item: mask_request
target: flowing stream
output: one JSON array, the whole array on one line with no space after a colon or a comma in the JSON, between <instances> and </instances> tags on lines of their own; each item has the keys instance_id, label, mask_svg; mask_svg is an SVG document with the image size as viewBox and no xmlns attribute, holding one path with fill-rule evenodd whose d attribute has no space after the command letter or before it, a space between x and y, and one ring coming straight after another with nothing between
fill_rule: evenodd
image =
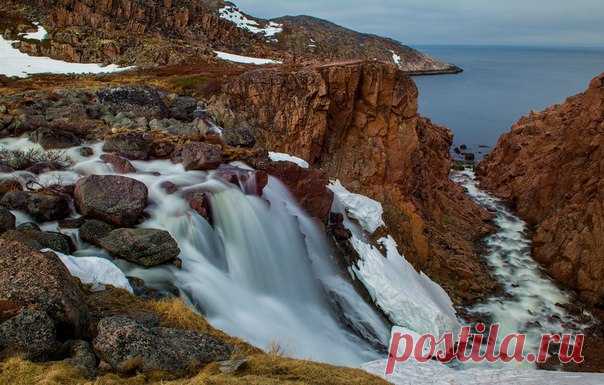
<instances>
[{"instance_id":1,"label":"flowing stream","mask_svg":"<svg viewBox=\"0 0 604 385\"><path fill-rule=\"evenodd\" d=\"M494 214L494 221L497 231L485 239L487 253L485 257L493 275L504 289L504 294L494 296L469 309L470 313L487 318L494 323L500 323L501 335L512 333L525 333L527 337L526 351L537 352L541 334L546 333L568 333L577 332L589 326L594 318L586 312L580 315L570 314L564 309L574 300L569 293L559 288L533 259L531 255L531 243L526 223L512 213L502 201L481 190L472 171L466 170L452 173L452 179L465 188L467 193L474 201Z\"/></svg>"},{"instance_id":2,"label":"flowing stream","mask_svg":"<svg viewBox=\"0 0 604 385\"><path fill-rule=\"evenodd\" d=\"M322 228L300 208L284 186L272 176L261 197L245 192L250 190L249 181L238 186L226 182L214 172L185 171L181 164L173 164L169 161L132 161L138 173L125 175L145 183L149 191L148 219L139 226L167 230L177 241L181 250L182 269L170 265L149 269L145 269L121 260L113 260L127 275L142 278L148 285L160 287L175 286L183 297L204 315L213 326L265 349L276 346L289 356L352 366L376 359L383 355L389 336L389 327L371 306L364 301L349 281L348 275L338 269ZM76 147L65 152L75 163L68 170L50 172L37 176L21 170L1 177L17 177L23 181L34 179L44 185L55 183L72 184L84 175L97 174L102 175L115 174L108 165L99 160L102 151L100 143L93 146L96 155L89 158L82 157ZM190 208L183 195L191 189L210 192L213 226ZM70 234L78 246L77 256L98 256L111 259L105 252L81 241L76 231L59 229L56 221L42 225L44 230L60 231ZM0 145L9 149L25 149L34 145L27 139L1 139ZM168 194L161 184L168 181L179 187L176 193ZM245 165L235 163L224 167L235 167L239 173L252 173ZM25 215L16 212L18 224L32 220Z\"/></svg>"}]
</instances>

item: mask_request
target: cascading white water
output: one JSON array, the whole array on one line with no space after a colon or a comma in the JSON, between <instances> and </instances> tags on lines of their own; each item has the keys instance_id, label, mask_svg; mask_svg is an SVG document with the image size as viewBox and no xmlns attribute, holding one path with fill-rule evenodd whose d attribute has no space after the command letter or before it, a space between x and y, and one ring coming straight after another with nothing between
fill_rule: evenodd
<instances>
[{"instance_id":1,"label":"cascading white water","mask_svg":"<svg viewBox=\"0 0 604 385\"><path fill-rule=\"evenodd\" d=\"M181 250L182 270L172 266L145 269L121 260L113 261L128 275L143 278L148 284L161 286L167 284L176 286L188 301L204 314L212 325L262 348L277 344L290 356L352 366L378 358L389 339L389 328L375 310L360 297L344 275L339 272L321 228L298 206L285 187L276 179L271 177L262 197L246 194L237 186L224 182L212 172L188 171L168 161L134 161L138 173L125 175L144 182L149 190L149 218L140 227L166 229L177 241ZM115 174L109 166L100 161L101 143L94 146L95 157L81 158L76 147L66 152L75 163L69 170L36 176L23 172L14 173L23 178L35 178L44 182L71 184L83 176L93 174ZM213 226L193 211L183 197L184 192L192 189L210 192ZM82 242L75 231L68 231L80 249L75 255L108 257L106 253ZM3 139L0 143L6 147L22 149L34 145L26 139ZM168 194L161 185L167 180L180 188L176 194ZM57 223L47 223L44 229L57 231ZM30 221L26 216L20 216L19 222Z\"/></svg>"},{"instance_id":2,"label":"cascading white water","mask_svg":"<svg viewBox=\"0 0 604 385\"><path fill-rule=\"evenodd\" d=\"M477 203L495 214L494 223L498 229L494 234L485 239L487 250L486 260L494 276L504 288L505 292L504 296L495 296L469 309L471 313L487 317L501 325L501 333L525 333L527 337L527 351L537 351L540 336L544 333L563 333L576 332L589 326L591 315L584 313L580 320L567 312L564 307L572 301L570 294L556 286L531 257L531 243L526 232L526 223L509 211L503 202L479 188L473 172L469 170L452 173L452 179L466 189L468 195Z\"/></svg>"}]
</instances>

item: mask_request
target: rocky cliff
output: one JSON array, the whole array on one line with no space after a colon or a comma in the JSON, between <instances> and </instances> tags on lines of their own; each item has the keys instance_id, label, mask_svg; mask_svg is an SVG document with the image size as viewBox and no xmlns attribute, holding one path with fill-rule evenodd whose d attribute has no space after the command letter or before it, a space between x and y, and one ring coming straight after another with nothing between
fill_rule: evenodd
<instances>
[{"instance_id":1,"label":"rocky cliff","mask_svg":"<svg viewBox=\"0 0 604 385\"><path fill-rule=\"evenodd\" d=\"M482 184L499 196L509 201L524 219L533 227L534 257L546 267L551 275L561 283L578 291L583 299L600 307L604 306L604 107L604 73L592 81L587 91L570 98L564 103L522 118L501 138L493 151L479 166L478 173Z\"/></svg>"},{"instance_id":2,"label":"rocky cliff","mask_svg":"<svg viewBox=\"0 0 604 385\"><path fill-rule=\"evenodd\" d=\"M412 80L392 65L370 62L356 64L264 69L245 73L226 82L222 87L222 93L214 97L209 108L226 127L247 125L254 129L258 141L268 149L293 154L324 170L330 176L339 179L349 189L382 202L388 228L411 262L447 288L449 293L458 301L475 299L494 287L477 254L477 242L491 229L486 223L490 216L477 206L448 178L451 162L448 151L452 140L451 132L418 115L417 108L418 91Z\"/></svg>"},{"instance_id":3,"label":"rocky cliff","mask_svg":"<svg viewBox=\"0 0 604 385\"><path fill-rule=\"evenodd\" d=\"M114 63L144 66L182 63L214 55L213 50L223 51L257 57L268 57L290 62L375 59L395 64L405 71L413 73L459 73L459 68L437 60L392 40L372 35L361 34L322 20L306 16L264 20L247 15L239 10L234 4L220 0L165 0L161 1L129 0L9 0L0 5L2 31L6 37L20 39L18 33L34 29L32 21L40 21L49 33L48 39L41 42L26 40L19 43L21 50L36 55L43 55L70 61Z\"/></svg>"}]
</instances>

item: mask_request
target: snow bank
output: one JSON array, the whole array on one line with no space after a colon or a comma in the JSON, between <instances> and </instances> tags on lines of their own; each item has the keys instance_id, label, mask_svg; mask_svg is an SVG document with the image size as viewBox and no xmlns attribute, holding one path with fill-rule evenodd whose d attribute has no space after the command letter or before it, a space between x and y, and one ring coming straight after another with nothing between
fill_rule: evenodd
<instances>
[{"instance_id":1,"label":"snow bank","mask_svg":"<svg viewBox=\"0 0 604 385\"><path fill-rule=\"evenodd\" d=\"M309 168L309 163L304 160L300 158L284 153L273 152L269 152L269 158L273 161L285 161L289 162L294 163L303 168Z\"/></svg>"},{"instance_id":2,"label":"snow bank","mask_svg":"<svg viewBox=\"0 0 604 385\"><path fill-rule=\"evenodd\" d=\"M269 64L281 64L282 62L270 59L256 58L238 55L224 52L220 51L214 51L220 59L239 63L250 64L262 65Z\"/></svg>"},{"instance_id":3,"label":"snow bank","mask_svg":"<svg viewBox=\"0 0 604 385\"><path fill-rule=\"evenodd\" d=\"M396 243L391 236L383 237L377 241L385 249L385 255L375 246L368 241L367 233L371 234L384 224L382 217L383 209L380 203L365 196L349 192L337 179L327 186L335 193L334 211L343 211L346 215L344 224L352 233L351 244L361 259L351 267L353 275L362 282L376 304L394 324L419 334L430 333L438 336L451 330L456 334L460 326L451 300L443 289L423 273L418 273L408 261L398 252ZM360 227L348 219L354 219L359 223Z\"/></svg>"},{"instance_id":4,"label":"snow bank","mask_svg":"<svg viewBox=\"0 0 604 385\"><path fill-rule=\"evenodd\" d=\"M332 191L338 199L345 207L348 216L358 221L365 231L371 234L375 232L379 227L385 225L382 219L383 209L380 203L372 199L362 195L352 193L345 188L338 179L330 183L327 187Z\"/></svg>"},{"instance_id":5,"label":"snow bank","mask_svg":"<svg viewBox=\"0 0 604 385\"><path fill-rule=\"evenodd\" d=\"M63 254L53 250L43 250L46 251L51 251L59 256L64 265L66 266L72 275L78 278L85 284L100 284L109 285L127 290L133 294L133 290L125 275L117 266L107 259L95 257L76 257Z\"/></svg>"},{"instance_id":6,"label":"snow bank","mask_svg":"<svg viewBox=\"0 0 604 385\"><path fill-rule=\"evenodd\" d=\"M395 325L403 327L419 334L429 333L439 336L448 331L452 331L456 334L460 326L452 302L444 290L423 273L418 273L408 261L398 252L396 243L390 236L382 238L378 241L386 250L385 257L378 249L359 237L353 236L350 242L361 258L352 269L355 275L364 285L375 302Z\"/></svg>"},{"instance_id":7,"label":"snow bank","mask_svg":"<svg viewBox=\"0 0 604 385\"><path fill-rule=\"evenodd\" d=\"M238 8L232 5L227 5L219 10L219 14L220 18L230 21L239 27L253 33L259 34L263 34L267 37L273 37L277 34L283 31L282 24L273 22L269 22L266 27L262 28L257 21L250 19L240 12Z\"/></svg>"},{"instance_id":8,"label":"snow bank","mask_svg":"<svg viewBox=\"0 0 604 385\"><path fill-rule=\"evenodd\" d=\"M23 34L22 35L23 38L28 39L41 41L45 39L47 35L47 31L38 23L34 23L35 26L36 24L37 30L36 32L35 32Z\"/></svg>"},{"instance_id":9,"label":"snow bank","mask_svg":"<svg viewBox=\"0 0 604 385\"><path fill-rule=\"evenodd\" d=\"M67 74L103 73L123 71L132 67L120 67L115 65L103 66L96 64L71 63L46 57L29 56L12 47L11 42L4 39L0 36L0 74L8 76L26 77L32 74L46 73ZM38 36L40 30L32 35L33 36Z\"/></svg>"},{"instance_id":10,"label":"snow bank","mask_svg":"<svg viewBox=\"0 0 604 385\"><path fill-rule=\"evenodd\" d=\"M464 370L456 370L435 361L420 364L413 361L396 364L394 373L390 376L385 375L386 359L365 364L360 367L366 371L376 375L396 385L414 385L419 384L442 385L485 385L502 384L525 385L566 385L570 384L593 385L599 385L604 384L604 374L558 372L527 369L509 368L511 367L489 369L482 367L476 367Z\"/></svg>"}]
</instances>

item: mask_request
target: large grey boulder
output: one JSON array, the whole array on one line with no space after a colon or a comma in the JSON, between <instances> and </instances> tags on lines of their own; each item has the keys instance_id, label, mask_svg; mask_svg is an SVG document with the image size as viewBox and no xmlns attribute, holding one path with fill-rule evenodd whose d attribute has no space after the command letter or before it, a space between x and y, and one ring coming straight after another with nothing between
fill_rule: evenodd
<instances>
[{"instance_id":1,"label":"large grey boulder","mask_svg":"<svg viewBox=\"0 0 604 385\"><path fill-rule=\"evenodd\" d=\"M148 194L148 190L145 184L134 179L121 176L111 175L94 175L79 179L75 186L74 195L75 201L79 211L84 216L100 220L118 226L131 226L137 223L142 215L147 204Z\"/></svg>"},{"instance_id":2,"label":"large grey boulder","mask_svg":"<svg viewBox=\"0 0 604 385\"><path fill-rule=\"evenodd\" d=\"M74 247L70 237L64 234L53 232L45 232L34 229L26 230L21 229L19 230L10 230L1 235L1 239L20 242L36 250L51 249L64 254L69 254L73 251Z\"/></svg>"},{"instance_id":3,"label":"large grey boulder","mask_svg":"<svg viewBox=\"0 0 604 385\"><path fill-rule=\"evenodd\" d=\"M116 316L102 319L98 325L98 334L94 341L93 345L97 355L115 370L122 373L127 373L137 371L147 372L152 371L164 371L180 374L191 372L211 362L222 361L230 358L232 347L212 336L191 331L160 327L148 328L128 318L121 316Z\"/></svg>"},{"instance_id":4,"label":"large grey boulder","mask_svg":"<svg viewBox=\"0 0 604 385\"><path fill-rule=\"evenodd\" d=\"M77 146L81 144L81 139L71 132L58 129L54 129L47 127L43 127L32 132L29 136L32 141L41 145L45 149L63 149Z\"/></svg>"},{"instance_id":5,"label":"large grey boulder","mask_svg":"<svg viewBox=\"0 0 604 385\"><path fill-rule=\"evenodd\" d=\"M0 324L0 358L17 355L29 360L46 360L57 348L55 326L52 319L43 310L32 308L25 308L16 316Z\"/></svg>"},{"instance_id":6,"label":"large grey boulder","mask_svg":"<svg viewBox=\"0 0 604 385\"><path fill-rule=\"evenodd\" d=\"M112 255L146 267L151 267L159 265L175 260L180 253L180 250L177 243L167 231L155 229L135 228L136 229L124 228L112 230L109 234L98 241L100 246L106 250Z\"/></svg>"},{"instance_id":7,"label":"large grey boulder","mask_svg":"<svg viewBox=\"0 0 604 385\"><path fill-rule=\"evenodd\" d=\"M100 246L100 240L106 236L112 231L115 230L113 226L104 222L97 220L86 220L79 230L80 238L84 241L97 246Z\"/></svg>"},{"instance_id":8,"label":"large grey boulder","mask_svg":"<svg viewBox=\"0 0 604 385\"><path fill-rule=\"evenodd\" d=\"M22 307L36 305L48 314L63 337L84 335L87 330L88 316L88 309L84 299L84 295L75 280L58 257L52 253L42 253L18 242L0 239L0 298L10 301Z\"/></svg>"}]
</instances>

